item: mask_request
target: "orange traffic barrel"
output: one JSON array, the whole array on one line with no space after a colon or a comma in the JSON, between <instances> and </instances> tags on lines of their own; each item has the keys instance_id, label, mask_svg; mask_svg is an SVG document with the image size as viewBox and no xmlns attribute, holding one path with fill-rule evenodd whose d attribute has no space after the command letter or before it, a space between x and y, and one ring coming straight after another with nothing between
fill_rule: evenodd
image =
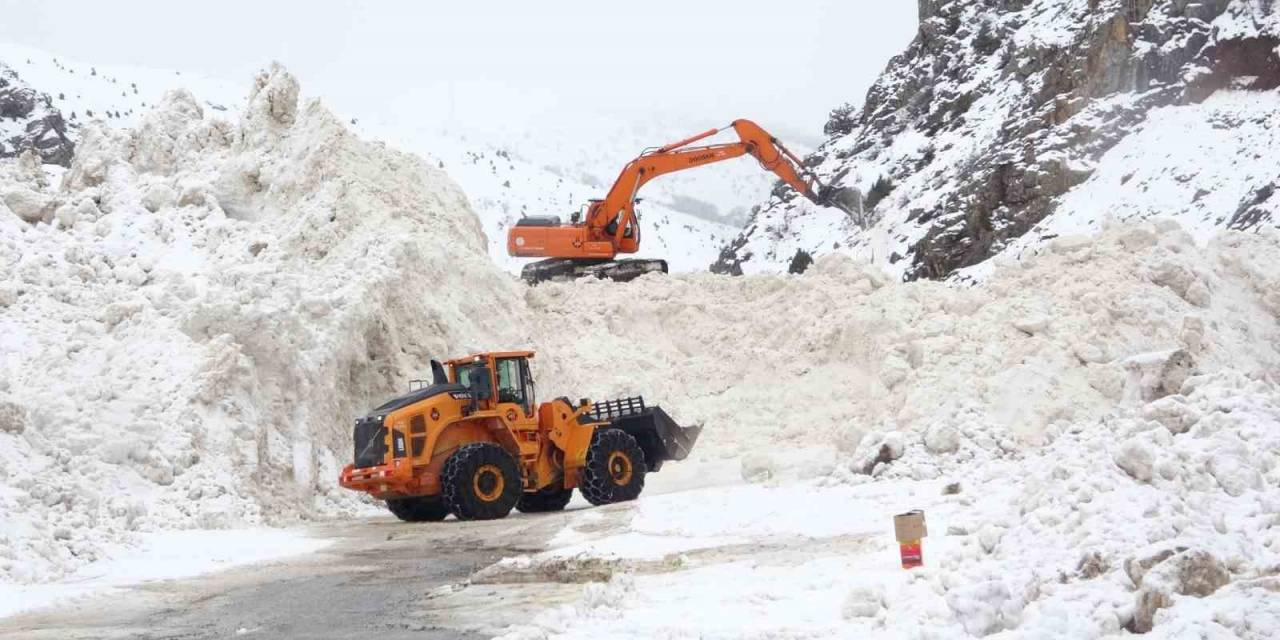
<instances>
[{"instance_id":1,"label":"orange traffic barrel","mask_svg":"<svg viewBox=\"0 0 1280 640\"><path fill-rule=\"evenodd\" d=\"M923 565L922 539L928 535L923 510L913 510L908 512L894 516L895 537L899 543L902 567L908 569L918 567Z\"/></svg>"}]
</instances>

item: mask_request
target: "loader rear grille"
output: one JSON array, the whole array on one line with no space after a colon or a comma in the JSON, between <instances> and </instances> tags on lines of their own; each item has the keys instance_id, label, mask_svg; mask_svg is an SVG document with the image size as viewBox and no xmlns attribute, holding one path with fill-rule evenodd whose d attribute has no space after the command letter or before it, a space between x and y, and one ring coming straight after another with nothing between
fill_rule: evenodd
<instances>
[{"instance_id":1,"label":"loader rear grille","mask_svg":"<svg viewBox=\"0 0 1280 640\"><path fill-rule=\"evenodd\" d=\"M368 419L357 422L353 432L354 448L354 468L365 468L380 465L385 461L386 447L385 437L387 432L381 421L374 419Z\"/></svg>"}]
</instances>

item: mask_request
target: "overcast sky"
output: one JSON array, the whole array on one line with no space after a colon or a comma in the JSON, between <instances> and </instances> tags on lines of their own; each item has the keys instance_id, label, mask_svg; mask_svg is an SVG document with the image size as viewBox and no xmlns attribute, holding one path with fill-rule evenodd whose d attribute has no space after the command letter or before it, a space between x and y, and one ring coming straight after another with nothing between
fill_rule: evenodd
<instances>
[{"instance_id":1,"label":"overcast sky","mask_svg":"<svg viewBox=\"0 0 1280 640\"><path fill-rule=\"evenodd\" d=\"M596 109L659 112L713 120L749 117L791 130L818 133L829 109L845 101L860 102L867 87L892 55L903 49L915 32L917 3L913 0L652 0L640 4L594 0L475 0L447 3L416 1L224 0L217 2L142 0L0 0L0 38L86 62L138 65L201 73L240 82L271 60L279 60L301 78L305 93L323 96L342 112L411 117L418 113L451 118L472 126L500 114L517 122Z\"/></svg>"}]
</instances>

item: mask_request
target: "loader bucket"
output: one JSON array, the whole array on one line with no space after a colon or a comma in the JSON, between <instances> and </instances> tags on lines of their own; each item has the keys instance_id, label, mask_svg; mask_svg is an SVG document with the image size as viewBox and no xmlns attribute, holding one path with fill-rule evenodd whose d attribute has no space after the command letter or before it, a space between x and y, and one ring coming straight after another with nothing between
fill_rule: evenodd
<instances>
[{"instance_id":1,"label":"loader bucket","mask_svg":"<svg viewBox=\"0 0 1280 640\"><path fill-rule=\"evenodd\" d=\"M683 460L688 456L702 430L701 426L680 426L659 406L646 407L641 397L632 397L595 404L590 414L597 420L608 423L610 427L620 429L634 437L644 453L648 470L652 472L659 470L666 460Z\"/></svg>"}]
</instances>

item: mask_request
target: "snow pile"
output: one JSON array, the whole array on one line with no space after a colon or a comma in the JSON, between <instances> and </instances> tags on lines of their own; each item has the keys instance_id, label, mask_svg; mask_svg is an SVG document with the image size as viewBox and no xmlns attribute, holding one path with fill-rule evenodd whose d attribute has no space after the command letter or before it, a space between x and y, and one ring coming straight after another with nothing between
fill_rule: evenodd
<instances>
[{"instance_id":1,"label":"snow pile","mask_svg":"<svg viewBox=\"0 0 1280 640\"><path fill-rule=\"evenodd\" d=\"M0 530L0 577L23 582L55 577L103 554L138 531L280 522L319 511L350 510L353 498L335 487L336 472L349 455L349 420L420 373L427 358L476 348L527 344L518 324L492 312L518 300L518 287L485 258L485 238L462 193L442 172L415 157L358 140L317 103L299 104L297 81L277 67L256 79L246 112L237 125L209 116L187 92L172 93L131 132L86 125L74 163L57 186L32 162L0 162Z\"/></svg>"},{"instance_id":2,"label":"snow pile","mask_svg":"<svg viewBox=\"0 0 1280 640\"><path fill-rule=\"evenodd\" d=\"M1129 631L1153 633L1153 637L1271 638L1280 624L1280 519L1280 383L1266 377L1222 372L1186 378L1175 393L1054 432L1043 447L1010 447L1001 443L1001 426L975 424L957 439L955 452L936 454L927 434L905 435L900 459L884 464L877 481L847 468L817 481L712 489L647 497L624 513L575 515L547 552L485 569L485 587L539 576L578 597L502 630L509 639L591 637L606 622L616 637L742 637L749 628L751 637L1110 637ZM923 570L900 570L889 515L912 507L923 507L930 523ZM940 480L911 480L922 471Z\"/></svg>"},{"instance_id":3,"label":"snow pile","mask_svg":"<svg viewBox=\"0 0 1280 640\"><path fill-rule=\"evenodd\" d=\"M620 637L740 637L747 628L760 637L975 636L1095 637L1150 629L1163 636L1269 638L1280 621L1275 568L1280 565L1280 350L1280 244L1274 234L1221 233L1202 247L1180 225L1161 220L1105 227L1098 237L1057 237L1042 254L996 269L980 287L960 288L929 282L898 284L836 255L823 258L804 276L645 278L624 289L592 283L538 287L527 294L549 348L575 368L555 374L581 388L647 394L681 417L707 426L689 465L736 457L749 484L650 496L633 505L575 515L547 552L486 569L485 585L538 581L580 592L573 601L503 630L509 638L583 637L607 621ZM923 507L930 521L925 570L900 570L889 515Z\"/></svg>"},{"instance_id":4,"label":"snow pile","mask_svg":"<svg viewBox=\"0 0 1280 640\"><path fill-rule=\"evenodd\" d=\"M1276 575L1280 562L1280 524L1275 515L1280 504L1280 387L1273 377L1226 372L1187 378L1177 393L1058 432L1044 448L1010 451L981 444L981 429L970 442L983 464L973 464L973 456L928 456L918 444L900 461L903 468L921 463L959 481L964 490L958 495L947 533L959 538L952 549L933 555L935 571L911 597L949 608L968 633L983 635L1004 629L1086 637L1155 629L1160 637L1270 637L1280 620ZM887 625L897 616L914 617L908 610L881 617Z\"/></svg>"},{"instance_id":5,"label":"snow pile","mask_svg":"<svg viewBox=\"0 0 1280 640\"><path fill-rule=\"evenodd\" d=\"M864 435L894 455L901 432L929 432L935 449L944 453L973 425L994 425L996 437L1015 442L1041 442L1049 430L1097 418L1119 406L1138 404L1176 389L1190 373L1232 369L1252 375L1280 370L1280 272L1275 267L1280 251L1275 235L1227 233L1200 249L1180 226L1166 221L1109 228L1098 237L1062 237L1043 254L995 272L982 287L960 288L932 282L890 284L882 274L837 255L823 258L804 276L646 278L626 287L590 282L536 287L527 294L545 351L569 366L555 370L555 379L599 397L642 393L683 420L707 426L694 456L745 456L744 472L772 474L795 463L817 473L833 464L834 453L799 450L823 444L851 454Z\"/></svg>"}]
</instances>

